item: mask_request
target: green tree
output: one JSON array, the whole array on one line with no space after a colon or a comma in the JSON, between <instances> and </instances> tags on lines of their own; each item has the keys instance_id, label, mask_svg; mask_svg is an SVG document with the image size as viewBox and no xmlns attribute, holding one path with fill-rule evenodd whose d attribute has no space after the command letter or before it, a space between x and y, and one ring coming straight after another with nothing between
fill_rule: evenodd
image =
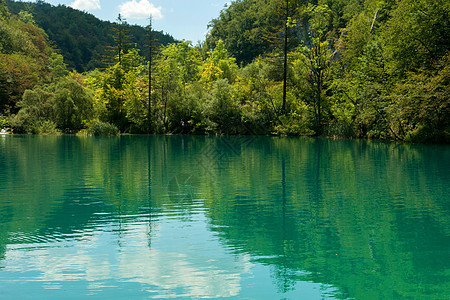
<instances>
[{"instance_id":1,"label":"green tree","mask_svg":"<svg viewBox=\"0 0 450 300\"><path fill-rule=\"evenodd\" d=\"M28 11L20 11L18 15L20 21L22 21L24 23L29 24L36 25L33 15Z\"/></svg>"},{"instance_id":2,"label":"green tree","mask_svg":"<svg viewBox=\"0 0 450 300\"><path fill-rule=\"evenodd\" d=\"M117 64L107 69L101 77L101 86L98 92L99 92L98 99L104 104L105 108L101 116L101 120L116 125L122 132L126 126L126 112L124 104L124 97L123 92L125 80L125 72L122 65L118 63Z\"/></svg>"},{"instance_id":3,"label":"green tree","mask_svg":"<svg viewBox=\"0 0 450 300\"><path fill-rule=\"evenodd\" d=\"M7 20L9 17L10 16L8 8L6 4L5 0L0 0L0 20Z\"/></svg>"},{"instance_id":4,"label":"green tree","mask_svg":"<svg viewBox=\"0 0 450 300\"><path fill-rule=\"evenodd\" d=\"M20 109L17 115L12 118L11 124L18 132L47 133L52 133L58 131L69 133L76 132L86 127L93 117L93 100L86 88L79 82L76 74L71 74L70 76L62 77L54 83L42 86L38 86L31 90L26 90L23 95L22 100L17 104Z\"/></svg>"},{"instance_id":5,"label":"green tree","mask_svg":"<svg viewBox=\"0 0 450 300\"><path fill-rule=\"evenodd\" d=\"M55 52L50 55L48 64L48 68L50 73L50 81L53 81L57 79L65 76L68 75L67 66L64 62L64 59L62 55Z\"/></svg>"},{"instance_id":6,"label":"green tree","mask_svg":"<svg viewBox=\"0 0 450 300\"><path fill-rule=\"evenodd\" d=\"M414 142L423 142L446 143L450 143L450 103L449 99L450 91L450 53L435 65L436 70L420 70L417 72L408 74L407 78L401 82L397 83L391 95L393 104L390 106L389 111L396 125L395 129L399 137L403 140Z\"/></svg>"},{"instance_id":7,"label":"green tree","mask_svg":"<svg viewBox=\"0 0 450 300\"><path fill-rule=\"evenodd\" d=\"M369 137L374 138L396 138L393 132L387 108L391 103L387 96L390 92L393 81L387 70L387 61L384 50L384 42L380 35L392 8L391 1L380 1L366 0L364 6L352 4L356 13L348 22L347 28L343 30L331 59L336 62L333 80L330 84L331 88L330 106L331 114L328 129L328 135Z\"/></svg>"},{"instance_id":8,"label":"green tree","mask_svg":"<svg viewBox=\"0 0 450 300\"><path fill-rule=\"evenodd\" d=\"M94 116L93 111L93 99L87 90L73 77L67 77L61 79L51 87L54 95L51 103L54 111L54 119L51 119L61 131L68 133L74 133L86 127L88 122L92 120Z\"/></svg>"},{"instance_id":9,"label":"green tree","mask_svg":"<svg viewBox=\"0 0 450 300\"><path fill-rule=\"evenodd\" d=\"M230 84L234 83L236 76L238 68L235 58L231 57L228 53L222 40L219 40L217 43L215 48L207 53L207 57L204 63L200 81L212 85L217 79L227 79Z\"/></svg>"},{"instance_id":10,"label":"green tree","mask_svg":"<svg viewBox=\"0 0 450 300\"><path fill-rule=\"evenodd\" d=\"M221 134L238 134L241 130L241 109L237 100L237 93L234 87L230 85L227 79L219 79L214 84L212 92L212 97L209 104L209 111L208 116L215 125L214 131Z\"/></svg>"},{"instance_id":11,"label":"green tree","mask_svg":"<svg viewBox=\"0 0 450 300\"><path fill-rule=\"evenodd\" d=\"M150 16L149 21L149 25L147 26L148 44L149 59L148 64L148 95L147 116L147 120L148 132L149 134L153 132L153 119L152 96L152 92L153 88L152 83L153 71L152 73L153 63L153 57L154 53L155 45L154 37L152 27L152 16Z\"/></svg>"},{"instance_id":12,"label":"green tree","mask_svg":"<svg viewBox=\"0 0 450 300\"><path fill-rule=\"evenodd\" d=\"M219 16L211 21L208 26L210 31L206 39L206 44L209 49L213 49L221 39L232 57L235 57L238 65L245 65L251 62L257 57L270 51L272 45L264 38L267 29L276 25L276 21L273 14L275 3L271 1L257 0L258 1L246 0L234 1L227 7L222 10Z\"/></svg>"},{"instance_id":13,"label":"green tree","mask_svg":"<svg viewBox=\"0 0 450 300\"><path fill-rule=\"evenodd\" d=\"M277 118L279 104L275 102L276 98L273 91L277 86L276 76L273 76L276 67L265 59L258 58L251 63L240 69L238 73L238 80L235 85L238 93L238 100L242 107L244 122L251 133L257 133L262 134L271 133L275 122Z\"/></svg>"},{"instance_id":14,"label":"green tree","mask_svg":"<svg viewBox=\"0 0 450 300\"><path fill-rule=\"evenodd\" d=\"M298 42L298 37L297 33L299 26L300 11L302 7L300 0L278 0L276 3L274 12L277 17L277 25L268 30L266 37L278 51L282 51L283 79L283 91L281 109L281 115L285 115L287 111L286 110L288 76L289 63L288 62L288 54Z\"/></svg>"},{"instance_id":15,"label":"green tree","mask_svg":"<svg viewBox=\"0 0 450 300\"><path fill-rule=\"evenodd\" d=\"M0 113L17 113L16 103L22 98L23 92L27 89L31 89L37 84L45 83L49 78L49 73L52 71L47 68L49 57L54 51L50 46L47 36L43 30L37 27L32 23L25 23L17 18L10 18L7 20L0 19Z\"/></svg>"},{"instance_id":16,"label":"green tree","mask_svg":"<svg viewBox=\"0 0 450 300\"><path fill-rule=\"evenodd\" d=\"M177 45L171 44L161 50L159 59L157 61L155 66L156 70L155 90L158 90L156 99L157 107L155 112L158 120L157 126L159 131L163 130L166 132L169 130L170 122L168 110L171 102L175 102L181 98L182 98L183 86L182 75L180 71L180 66L177 57Z\"/></svg>"},{"instance_id":17,"label":"green tree","mask_svg":"<svg viewBox=\"0 0 450 300\"><path fill-rule=\"evenodd\" d=\"M110 65L117 63L121 66L123 62L122 59L127 52L130 47L131 43L130 44L131 37L128 29L126 20L119 14L116 20L116 22L112 28L112 37L114 41L114 45L107 48L110 53L107 57L106 55L105 63Z\"/></svg>"},{"instance_id":18,"label":"green tree","mask_svg":"<svg viewBox=\"0 0 450 300\"><path fill-rule=\"evenodd\" d=\"M46 91L41 88L37 88L33 90L26 90L23 95L22 100L17 103L17 105L20 109L17 115L13 116L11 120L11 124L15 131L22 132L26 132L39 133L40 126L46 121L54 119L54 111L50 100L55 96L51 93Z\"/></svg>"},{"instance_id":19,"label":"green tree","mask_svg":"<svg viewBox=\"0 0 450 300\"><path fill-rule=\"evenodd\" d=\"M124 91L123 91L125 102L124 100L124 105L126 108L126 116L127 120L130 124L129 132L136 133L140 133L149 132L145 129L148 127L148 112L147 105L148 98L146 92L148 91L146 82L144 76L138 76L138 74L134 72L127 72L125 78Z\"/></svg>"},{"instance_id":20,"label":"green tree","mask_svg":"<svg viewBox=\"0 0 450 300\"><path fill-rule=\"evenodd\" d=\"M314 6L310 5L307 9L307 12L310 16L309 39L302 48L301 50L304 54L306 59L306 64L308 69L307 80L310 85L313 92L312 102L314 107L314 111L316 116L316 134L322 134L322 122L324 102L324 93L331 78L330 65L331 52L329 48L329 44L325 40L327 29L329 25L331 12L327 5L320 5Z\"/></svg>"},{"instance_id":21,"label":"green tree","mask_svg":"<svg viewBox=\"0 0 450 300\"><path fill-rule=\"evenodd\" d=\"M390 60L391 72L395 73L399 72L403 73L409 71L413 71L423 67L430 69L449 51L450 45L450 2L443 0L401 0L392 12L391 17L387 22L382 34L383 38L386 43L385 53Z\"/></svg>"},{"instance_id":22,"label":"green tree","mask_svg":"<svg viewBox=\"0 0 450 300\"><path fill-rule=\"evenodd\" d=\"M165 128L171 132L184 133L188 133L197 129L201 118L201 112L200 103L203 97L197 98L198 94L198 84L202 62L200 54L198 49L192 47L189 41L184 41L180 43L168 45L161 50L159 57L156 63L157 69L156 80L160 90L158 97L160 105L160 115L165 122Z\"/></svg>"}]
</instances>

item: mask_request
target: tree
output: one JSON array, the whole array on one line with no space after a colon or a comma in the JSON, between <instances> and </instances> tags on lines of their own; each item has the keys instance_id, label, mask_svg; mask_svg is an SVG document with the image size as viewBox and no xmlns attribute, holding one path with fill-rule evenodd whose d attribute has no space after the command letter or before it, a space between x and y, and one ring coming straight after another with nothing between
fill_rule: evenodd
<instances>
[{"instance_id":1,"label":"tree","mask_svg":"<svg viewBox=\"0 0 450 300\"><path fill-rule=\"evenodd\" d=\"M8 8L6 5L6 4L5 0L0 0L0 21L5 20L7 20L9 17L10 16Z\"/></svg>"},{"instance_id":2,"label":"tree","mask_svg":"<svg viewBox=\"0 0 450 300\"><path fill-rule=\"evenodd\" d=\"M93 102L92 98L88 92L76 79L76 74L72 74L68 77L62 78L51 87L51 89L54 95L52 103L54 113L54 117L53 121L61 131L68 133L76 132L86 127L87 123L94 118L93 109Z\"/></svg>"},{"instance_id":3,"label":"tree","mask_svg":"<svg viewBox=\"0 0 450 300\"><path fill-rule=\"evenodd\" d=\"M403 74L409 71L414 71L425 66L428 69L432 69L441 58L446 55L450 47L450 3L445 0L401 0L392 12L391 17L387 22L382 34L382 36L386 44L385 51L386 55L391 61L391 72Z\"/></svg>"},{"instance_id":4,"label":"tree","mask_svg":"<svg viewBox=\"0 0 450 300\"><path fill-rule=\"evenodd\" d=\"M331 51L330 53L328 42L324 41L326 30L329 24L331 10L325 5L311 6L311 4L306 11L311 15L309 32L311 37L302 50L306 58L306 62L309 72L307 76L307 80L313 90L314 98L313 96L314 109L316 117L316 134L319 135L322 133L322 118L323 94L327 83L330 79L330 63Z\"/></svg>"},{"instance_id":5,"label":"tree","mask_svg":"<svg viewBox=\"0 0 450 300\"><path fill-rule=\"evenodd\" d=\"M115 64L107 69L103 81L100 98L105 101L106 107L106 112L105 121L116 125L121 131L125 130L127 124L124 94L124 89L125 77L128 70L137 67L133 59L135 55L127 56L131 59L125 59L128 52L130 37L127 26L126 20L119 14L117 20L113 28L112 27L113 32L112 36L114 40L115 45L109 47L110 54L109 59L107 56L106 63Z\"/></svg>"},{"instance_id":6,"label":"tree","mask_svg":"<svg viewBox=\"0 0 450 300\"><path fill-rule=\"evenodd\" d=\"M222 10L219 16L211 21L208 26L210 30L206 38L206 44L209 49L213 49L217 44L219 40L222 40L227 50L232 57L235 57L238 65L246 65L250 63L257 57L270 51L271 45L269 41L263 38L266 34L266 29L276 26L276 20L273 16L274 7L275 3L271 1L259 0L243 0L241 1L232 1L231 4Z\"/></svg>"},{"instance_id":7,"label":"tree","mask_svg":"<svg viewBox=\"0 0 450 300\"><path fill-rule=\"evenodd\" d=\"M227 79L229 83L234 83L236 76L238 68L235 58L229 56L229 55L222 40L219 40L217 43L215 48L207 53L208 56L205 61L203 66L203 70L200 81L210 84L210 87L217 79Z\"/></svg>"},{"instance_id":8,"label":"tree","mask_svg":"<svg viewBox=\"0 0 450 300\"><path fill-rule=\"evenodd\" d=\"M237 90L238 100L242 107L244 121L249 131L244 133L260 134L271 133L274 124L277 119L278 105L274 100L275 96L273 91L277 88L278 83L273 75L277 71L275 66L267 61L267 59L258 58L251 63L240 69L238 73L238 80L235 85Z\"/></svg>"},{"instance_id":9,"label":"tree","mask_svg":"<svg viewBox=\"0 0 450 300\"><path fill-rule=\"evenodd\" d=\"M281 111L282 116L286 114L286 108L288 73L288 54L293 47L298 43L298 35L296 35L293 29L298 29L299 14L299 10L301 7L301 0L277 0L275 8L275 14L278 18L279 22L275 27L271 28L266 37L273 45L282 49L283 65L283 91Z\"/></svg>"},{"instance_id":10,"label":"tree","mask_svg":"<svg viewBox=\"0 0 450 300\"><path fill-rule=\"evenodd\" d=\"M450 91L450 53L435 65L435 70L420 70L416 72L408 74L406 79L396 84L394 89L390 96L393 98L389 111L391 118L396 126L393 128L400 139L412 142L423 142L446 143L450 143L450 103L449 99Z\"/></svg>"},{"instance_id":11,"label":"tree","mask_svg":"<svg viewBox=\"0 0 450 300\"><path fill-rule=\"evenodd\" d=\"M129 129L131 133L148 133L148 110L146 100L146 93L147 87L146 82L144 76L140 76L140 74L136 72L127 72L125 76L125 81L123 94L125 99L124 104L126 108L126 115L127 121L130 125Z\"/></svg>"},{"instance_id":12,"label":"tree","mask_svg":"<svg viewBox=\"0 0 450 300\"><path fill-rule=\"evenodd\" d=\"M17 115L11 119L11 125L19 132L28 132L39 133L39 127L44 121L53 119L53 111L50 99L52 99L54 95L50 92L48 92L39 87L33 90L26 90L23 95L22 100L17 103L17 105L20 109Z\"/></svg>"},{"instance_id":13,"label":"tree","mask_svg":"<svg viewBox=\"0 0 450 300\"><path fill-rule=\"evenodd\" d=\"M16 18L12 18L3 20L0 17L0 113L17 113L16 103L21 99L23 94L26 89L31 89L37 84L43 83L49 79L49 73L52 71L47 67L49 59L54 50L50 47L46 33L35 25L31 14L27 12L21 15L26 14L27 18L23 18L26 23ZM0 6L4 8L3 3Z\"/></svg>"},{"instance_id":14,"label":"tree","mask_svg":"<svg viewBox=\"0 0 450 300\"><path fill-rule=\"evenodd\" d=\"M57 79L65 76L68 75L67 66L64 62L64 60L63 56L55 52L50 55L48 64L48 68L50 72L50 77L51 75L50 81L53 81Z\"/></svg>"},{"instance_id":15,"label":"tree","mask_svg":"<svg viewBox=\"0 0 450 300\"><path fill-rule=\"evenodd\" d=\"M122 65L118 63L104 71L105 73L100 75L99 82L100 87L97 91L98 95L97 94L98 99L104 106L100 119L105 122L111 123L117 126L122 132L126 126L126 111L124 105L124 97L123 93L125 80L125 72Z\"/></svg>"},{"instance_id":16,"label":"tree","mask_svg":"<svg viewBox=\"0 0 450 300\"><path fill-rule=\"evenodd\" d=\"M112 36L114 41L114 45L107 48L111 54L105 58L105 63L110 64L113 62L122 65L122 60L123 56L129 48L131 44L130 42L131 38L129 31L127 27L127 23L125 19L119 14L116 20L117 21L112 28Z\"/></svg>"},{"instance_id":17,"label":"tree","mask_svg":"<svg viewBox=\"0 0 450 300\"><path fill-rule=\"evenodd\" d=\"M160 130L167 132L170 126L169 111L170 102L181 100L183 91L183 85L179 62L177 58L177 44L172 44L160 50L159 58L156 62L155 68L156 84L155 90L158 90L157 97L159 101L157 101L158 105L157 113L158 113Z\"/></svg>"},{"instance_id":18,"label":"tree","mask_svg":"<svg viewBox=\"0 0 450 300\"><path fill-rule=\"evenodd\" d=\"M152 126L153 121L152 104L152 93L153 87L152 82L152 78L153 72L152 74L153 62L153 57L155 49L155 40L153 31L152 26L152 16L150 16L149 21L149 25L147 26L148 44L149 59L148 66L148 108L147 112L148 130L148 134L152 133L153 129L153 124Z\"/></svg>"},{"instance_id":19,"label":"tree","mask_svg":"<svg viewBox=\"0 0 450 300\"><path fill-rule=\"evenodd\" d=\"M230 85L227 79L219 79L214 84L212 92L212 98L209 104L210 105L209 112L209 117L215 124L215 131L220 134L237 134L240 132L241 120L241 109L237 102L236 91L234 87Z\"/></svg>"},{"instance_id":20,"label":"tree","mask_svg":"<svg viewBox=\"0 0 450 300\"><path fill-rule=\"evenodd\" d=\"M78 74L71 74L68 76L59 78L56 82L46 85L38 86L31 90L26 90L23 95L22 100L17 104L20 109L17 115L12 118L12 124L18 132L48 133L49 128L52 131L60 131L68 133L76 132L86 127L87 123L94 117L93 110L93 100L89 93L85 88L78 80Z\"/></svg>"},{"instance_id":21,"label":"tree","mask_svg":"<svg viewBox=\"0 0 450 300\"><path fill-rule=\"evenodd\" d=\"M189 133L193 131L199 119L199 102L203 100L198 93L200 74L200 69L202 64L201 57L198 49L192 47L189 41L183 41L176 44L171 44L161 49L158 56L155 60L154 85L154 96L153 101L154 105L155 121L160 121L157 127L161 130L180 133Z\"/></svg>"}]
</instances>

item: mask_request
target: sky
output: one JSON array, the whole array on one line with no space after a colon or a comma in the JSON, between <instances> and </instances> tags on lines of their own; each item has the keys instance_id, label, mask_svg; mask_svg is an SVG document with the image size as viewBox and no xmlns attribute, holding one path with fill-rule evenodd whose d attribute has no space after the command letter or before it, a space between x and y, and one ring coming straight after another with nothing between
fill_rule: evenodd
<instances>
[{"instance_id":1,"label":"sky","mask_svg":"<svg viewBox=\"0 0 450 300\"><path fill-rule=\"evenodd\" d=\"M188 40L195 44L200 41L204 41L208 23L214 18L218 17L220 12L230 0L142 0L45 0L45 2L54 5L64 5L90 13L94 15L100 19L114 22L117 18L119 13L124 17L129 24L135 24L143 26L147 26L149 21L149 16L152 15L154 30L161 31L168 33L178 40Z\"/></svg>"}]
</instances>

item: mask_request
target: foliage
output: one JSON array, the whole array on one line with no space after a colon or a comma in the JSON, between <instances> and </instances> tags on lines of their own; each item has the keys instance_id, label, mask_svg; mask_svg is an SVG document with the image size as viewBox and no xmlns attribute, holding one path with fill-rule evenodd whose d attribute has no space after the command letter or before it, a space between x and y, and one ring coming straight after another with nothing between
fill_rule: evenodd
<instances>
[{"instance_id":1,"label":"foliage","mask_svg":"<svg viewBox=\"0 0 450 300\"><path fill-rule=\"evenodd\" d=\"M390 66L393 72L400 72L415 71L421 68L432 68L435 63L448 52L450 40L450 3L445 0L403 0L398 3L397 8L392 12L391 17L387 22L385 28L382 33L382 37L386 42L386 53L390 61Z\"/></svg>"},{"instance_id":2,"label":"foliage","mask_svg":"<svg viewBox=\"0 0 450 300\"><path fill-rule=\"evenodd\" d=\"M225 47L236 60L238 64L249 64L257 57L269 51L271 44L264 37L266 34L266 29L275 26L275 21L273 18L273 3L261 0L255 1L244 0L242 1L234 1L227 7L222 10L218 18L212 20L208 26L210 30L206 40L208 48L214 48L221 39L224 43Z\"/></svg>"},{"instance_id":3,"label":"foliage","mask_svg":"<svg viewBox=\"0 0 450 300\"><path fill-rule=\"evenodd\" d=\"M112 136L119 135L119 129L114 125L109 123L98 121L96 121L88 128L87 133L88 135L99 136Z\"/></svg>"},{"instance_id":4,"label":"foliage","mask_svg":"<svg viewBox=\"0 0 450 300\"><path fill-rule=\"evenodd\" d=\"M215 82L212 92L212 96L209 103L208 117L214 124L214 131L220 134L238 134L240 131L241 113L241 109L236 100L236 90L229 83L227 79L220 79Z\"/></svg>"},{"instance_id":5,"label":"foliage","mask_svg":"<svg viewBox=\"0 0 450 300\"><path fill-rule=\"evenodd\" d=\"M93 105L91 96L85 89L85 88L72 78L63 78L53 87L54 91L54 98L53 103L55 118L57 126L66 132L77 131L85 127L86 123L93 117Z\"/></svg>"},{"instance_id":6,"label":"foliage","mask_svg":"<svg viewBox=\"0 0 450 300\"><path fill-rule=\"evenodd\" d=\"M304 116L296 114L297 113L293 113L289 115L282 116L280 122L274 129L273 133L277 135L292 136L311 136L316 134L311 128L308 123L304 118Z\"/></svg>"},{"instance_id":7,"label":"foliage","mask_svg":"<svg viewBox=\"0 0 450 300\"><path fill-rule=\"evenodd\" d=\"M450 142L449 138L450 130L450 105L449 101L450 87L450 53L440 61L436 67L437 71L421 71L410 74L406 80L397 84L391 96L393 99L390 111L392 118L397 124L396 128L397 134L407 141L418 142L418 141L433 142Z\"/></svg>"},{"instance_id":8,"label":"foliage","mask_svg":"<svg viewBox=\"0 0 450 300\"><path fill-rule=\"evenodd\" d=\"M3 129L9 127L9 123L8 120L6 120L0 119L0 129Z\"/></svg>"},{"instance_id":9,"label":"foliage","mask_svg":"<svg viewBox=\"0 0 450 300\"><path fill-rule=\"evenodd\" d=\"M36 123L34 126L32 130L32 133L42 135L57 135L61 133L61 132L57 127L57 125L53 122L49 120L44 120L44 121Z\"/></svg>"},{"instance_id":10,"label":"foliage","mask_svg":"<svg viewBox=\"0 0 450 300\"><path fill-rule=\"evenodd\" d=\"M107 47L115 45L111 30L117 25L113 23L99 20L91 14L74 9L65 5L53 6L43 1L37 1L37 3L14 2L10 0L6 0L10 12L14 14L24 11L29 7L36 23L47 32L50 38L60 50L69 69L81 72L103 67L104 56L107 55ZM146 43L146 33L145 29L139 26L131 25L126 24L126 27L132 38L129 43L137 46L148 60L148 53L144 51ZM175 42L174 38L168 34L158 31L154 31L153 34L158 44L165 45Z\"/></svg>"},{"instance_id":11,"label":"foliage","mask_svg":"<svg viewBox=\"0 0 450 300\"><path fill-rule=\"evenodd\" d=\"M5 20L9 18L9 11L7 6L5 0L0 0L0 20Z\"/></svg>"},{"instance_id":12,"label":"foliage","mask_svg":"<svg viewBox=\"0 0 450 300\"><path fill-rule=\"evenodd\" d=\"M138 133L213 134L253 134L312 135L351 138L357 137L414 142L449 143L449 44L449 4L443 0L323 0L319 1L305 0L243 0L231 2L210 25L210 32L204 45L193 47L189 40L152 48L152 63L148 62L148 51L132 40L141 36L121 18L118 24L95 23L94 27L84 24L92 17L63 6L55 8L41 1L21 10L22 4L8 1L12 15L0 1L0 112L7 115L16 132L50 132L54 129L67 134L85 130L95 120L115 126L122 132ZM47 18L41 14L47 10L53 14L74 15L79 22L54 31L49 24L43 25L62 50L60 54L50 46L46 33L38 27ZM79 65L84 70L97 66L109 45L113 45L116 38L112 64L85 74L69 73L67 69ZM95 28L91 36L112 34L112 26L116 28L115 34L101 41L95 37L88 41L74 33ZM64 35L65 44L60 42L59 35ZM127 31L130 35L130 43L125 39Z\"/></svg>"},{"instance_id":13,"label":"foliage","mask_svg":"<svg viewBox=\"0 0 450 300\"><path fill-rule=\"evenodd\" d=\"M215 48L207 53L207 57L204 64L203 69L201 76L201 81L207 83L212 83L220 79L225 79L232 83L235 81L238 68L235 62L235 58L229 56L229 55L222 40L219 40L217 43Z\"/></svg>"},{"instance_id":14,"label":"foliage","mask_svg":"<svg viewBox=\"0 0 450 300\"><path fill-rule=\"evenodd\" d=\"M126 108L126 119L129 121L130 127L129 131L132 133L141 133L145 132L147 121L147 106L148 98L146 95L146 83L142 77L137 77L135 73L131 72L127 74L125 79L124 90L125 97L124 104Z\"/></svg>"},{"instance_id":15,"label":"foliage","mask_svg":"<svg viewBox=\"0 0 450 300\"><path fill-rule=\"evenodd\" d=\"M49 58L54 52L49 45L47 35L30 21L26 23L20 20L15 16L11 16L4 20L0 19L0 113L13 113L17 112L16 104L21 98L25 90L31 88L37 84L45 83L48 80L52 70L48 68ZM31 21L31 16L27 15Z\"/></svg>"},{"instance_id":16,"label":"foliage","mask_svg":"<svg viewBox=\"0 0 450 300\"><path fill-rule=\"evenodd\" d=\"M47 85L35 87L34 89L25 91L21 101L17 104L20 109L17 115L11 116L11 125L17 132L46 133L53 128L63 132L70 133L82 129L93 116L93 105L92 98L82 85L74 78L69 76L60 78L57 82Z\"/></svg>"}]
</instances>

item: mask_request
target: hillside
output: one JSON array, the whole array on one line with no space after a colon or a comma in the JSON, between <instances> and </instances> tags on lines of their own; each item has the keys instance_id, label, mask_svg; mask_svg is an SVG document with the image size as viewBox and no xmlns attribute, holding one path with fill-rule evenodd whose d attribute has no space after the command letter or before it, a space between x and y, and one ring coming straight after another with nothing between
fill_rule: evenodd
<instances>
[{"instance_id":1,"label":"hillside","mask_svg":"<svg viewBox=\"0 0 450 300\"><path fill-rule=\"evenodd\" d=\"M61 52L68 67L77 71L82 72L95 69L96 68L103 67L102 63L107 47L114 44L114 42L111 34L113 30L113 23L107 21L103 21L88 13L73 9L64 5L54 6L39 0L35 3L18 2L7 0L6 2L10 12L16 15L22 10L28 10L33 14L36 24L46 32L49 38ZM148 52L144 51L146 42L146 32L145 28L134 25L127 25L131 38L130 44L136 44L142 55L147 58ZM170 35L161 31L154 31L154 37L160 44L165 45L175 42L174 38Z\"/></svg>"}]
</instances>

